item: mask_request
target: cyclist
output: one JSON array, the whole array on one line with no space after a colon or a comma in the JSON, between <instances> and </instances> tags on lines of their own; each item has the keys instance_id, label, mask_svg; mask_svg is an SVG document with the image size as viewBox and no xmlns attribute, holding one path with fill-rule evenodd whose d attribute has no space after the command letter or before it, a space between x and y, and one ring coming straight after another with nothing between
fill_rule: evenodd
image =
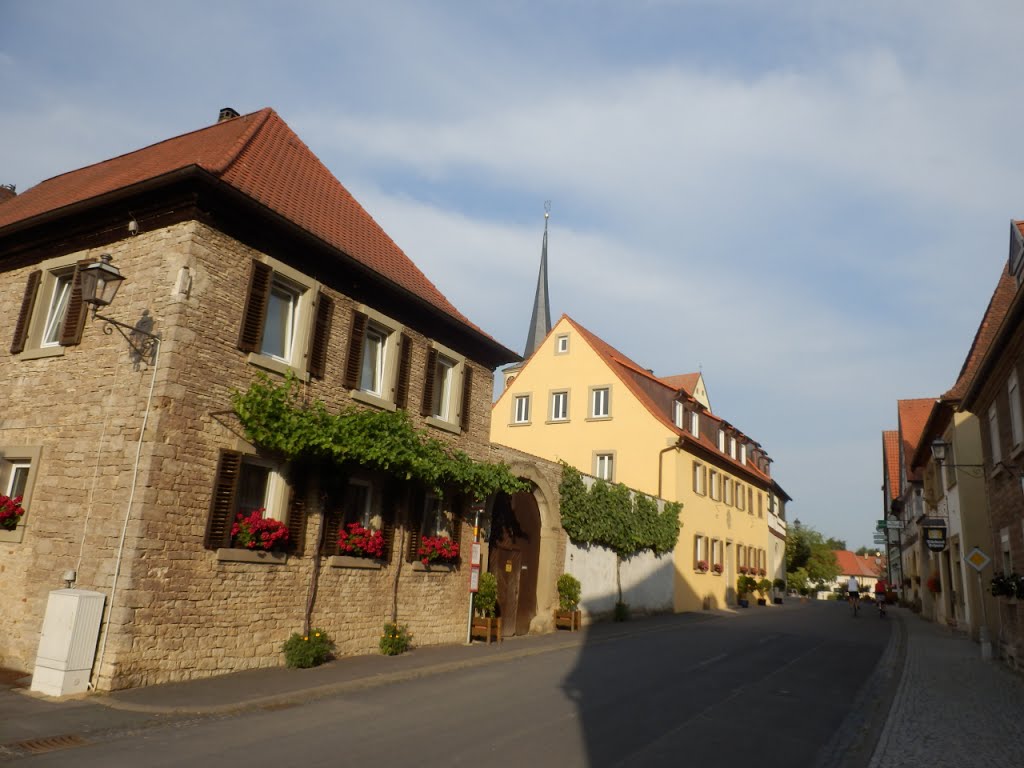
<instances>
[{"instance_id":1,"label":"cyclist","mask_svg":"<svg viewBox=\"0 0 1024 768\"><path fill-rule=\"evenodd\" d=\"M876 604L877 602L880 617L885 617L886 593L886 589L887 585L884 579L879 579L876 583L874 589Z\"/></svg>"},{"instance_id":2,"label":"cyclist","mask_svg":"<svg viewBox=\"0 0 1024 768\"><path fill-rule=\"evenodd\" d=\"M851 575L848 580L847 587L848 598L851 604L854 617L857 616L859 609L859 586L857 578L855 576Z\"/></svg>"}]
</instances>

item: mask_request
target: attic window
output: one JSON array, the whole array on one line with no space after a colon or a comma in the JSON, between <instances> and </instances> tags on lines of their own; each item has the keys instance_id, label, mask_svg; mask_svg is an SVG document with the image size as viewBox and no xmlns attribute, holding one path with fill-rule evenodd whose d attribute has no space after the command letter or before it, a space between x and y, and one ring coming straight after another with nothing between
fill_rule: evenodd
<instances>
[{"instance_id":1,"label":"attic window","mask_svg":"<svg viewBox=\"0 0 1024 768\"><path fill-rule=\"evenodd\" d=\"M1016 277L1019 285L1021 278L1021 269L1024 264L1024 236L1022 236L1016 221L1011 221L1011 232L1009 252L1009 272Z\"/></svg>"}]
</instances>

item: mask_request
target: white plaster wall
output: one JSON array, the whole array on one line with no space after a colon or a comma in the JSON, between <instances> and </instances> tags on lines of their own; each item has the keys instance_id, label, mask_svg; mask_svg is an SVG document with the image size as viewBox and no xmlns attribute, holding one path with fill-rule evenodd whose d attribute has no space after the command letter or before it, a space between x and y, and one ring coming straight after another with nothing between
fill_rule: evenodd
<instances>
[{"instance_id":1,"label":"white plaster wall","mask_svg":"<svg viewBox=\"0 0 1024 768\"><path fill-rule=\"evenodd\" d=\"M673 556L671 552L658 557L649 552L637 556L623 563L621 569L621 577L624 602L628 604L632 612L671 612L673 607L674 574L673 569ZM566 552L565 572L572 574L582 583L581 607L586 614L599 614L612 612L618 596L616 584L616 557L610 550L600 547L583 548L568 541Z\"/></svg>"}]
</instances>

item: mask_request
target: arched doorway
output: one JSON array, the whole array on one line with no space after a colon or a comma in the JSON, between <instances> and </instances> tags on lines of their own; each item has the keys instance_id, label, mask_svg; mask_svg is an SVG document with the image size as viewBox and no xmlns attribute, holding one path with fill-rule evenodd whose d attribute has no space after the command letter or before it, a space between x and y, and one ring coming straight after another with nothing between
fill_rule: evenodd
<instances>
[{"instance_id":1,"label":"arched doorway","mask_svg":"<svg viewBox=\"0 0 1024 768\"><path fill-rule=\"evenodd\" d=\"M495 498L492 510L488 570L495 575L498 586L498 602L503 622L503 636L526 635L537 613L537 591L540 568L541 516L533 491L510 495L502 493Z\"/></svg>"}]
</instances>

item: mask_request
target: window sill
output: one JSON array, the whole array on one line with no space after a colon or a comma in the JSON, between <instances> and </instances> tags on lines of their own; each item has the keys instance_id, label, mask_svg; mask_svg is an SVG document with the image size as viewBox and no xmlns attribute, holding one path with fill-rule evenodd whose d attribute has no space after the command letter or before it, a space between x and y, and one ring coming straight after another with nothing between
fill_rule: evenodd
<instances>
[{"instance_id":1,"label":"window sill","mask_svg":"<svg viewBox=\"0 0 1024 768\"><path fill-rule=\"evenodd\" d=\"M435 416L428 416L425 420L427 424L434 427L457 435L462 434L462 431L459 425L445 420Z\"/></svg>"},{"instance_id":2,"label":"window sill","mask_svg":"<svg viewBox=\"0 0 1024 768\"><path fill-rule=\"evenodd\" d=\"M225 562L253 563L267 565L283 565L287 562L288 554L283 552L272 552L233 548L221 548L216 550L216 557L218 561Z\"/></svg>"},{"instance_id":3,"label":"window sill","mask_svg":"<svg viewBox=\"0 0 1024 768\"><path fill-rule=\"evenodd\" d=\"M307 372L298 368L291 364L263 354L257 353L249 353L248 362L253 365L282 375L292 373L301 381L308 381L309 377Z\"/></svg>"},{"instance_id":4,"label":"window sill","mask_svg":"<svg viewBox=\"0 0 1024 768\"><path fill-rule=\"evenodd\" d=\"M513 422L508 425L511 427L527 427L532 425L532 422L528 421L521 422Z\"/></svg>"},{"instance_id":5,"label":"window sill","mask_svg":"<svg viewBox=\"0 0 1024 768\"><path fill-rule=\"evenodd\" d=\"M385 399L371 393L360 390L351 390L350 395L354 400L379 408L390 411L396 411L397 407L394 402Z\"/></svg>"},{"instance_id":6,"label":"window sill","mask_svg":"<svg viewBox=\"0 0 1024 768\"><path fill-rule=\"evenodd\" d=\"M455 564L435 564L425 565L420 561L414 561L411 565L411 570L415 572L438 573L450 573L456 571L459 565Z\"/></svg>"},{"instance_id":7,"label":"window sill","mask_svg":"<svg viewBox=\"0 0 1024 768\"><path fill-rule=\"evenodd\" d=\"M591 416L586 417L585 421L591 422L592 421L608 421L612 418L610 415L600 416L595 416L591 415Z\"/></svg>"},{"instance_id":8,"label":"window sill","mask_svg":"<svg viewBox=\"0 0 1024 768\"><path fill-rule=\"evenodd\" d=\"M363 570L380 570L385 566L383 561L370 558L337 555L328 557L327 565L330 567Z\"/></svg>"},{"instance_id":9,"label":"window sill","mask_svg":"<svg viewBox=\"0 0 1024 768\"><path fill-rule=\"evenodd\" d=\"M25 527L23 521L13 530L0 529L0 542L11 543L19 543L23 540Z\"/></svg>"},{"instance_id":10,"label":"window sill","mask_svg":"<svg viewBox=\"0 0 1024 768\"><path fill-rule=\"evenodd\" d=\"M565 418L566 419L550 419L543 422L546 424L566 424L571 423L569 419Z\"/></svg>"},{"instance_id":11,"label":"window sill","mask_svg":"<svg viewBox=\"0 0 1024 768\"><path fill-rule=\"evenodd\" d=\"M17 355L17 359L25 361L39 359L61 356L65 355L66 347L62 346L52 346L40 348L27 349Z\"/></svg>"}]
</instances>

